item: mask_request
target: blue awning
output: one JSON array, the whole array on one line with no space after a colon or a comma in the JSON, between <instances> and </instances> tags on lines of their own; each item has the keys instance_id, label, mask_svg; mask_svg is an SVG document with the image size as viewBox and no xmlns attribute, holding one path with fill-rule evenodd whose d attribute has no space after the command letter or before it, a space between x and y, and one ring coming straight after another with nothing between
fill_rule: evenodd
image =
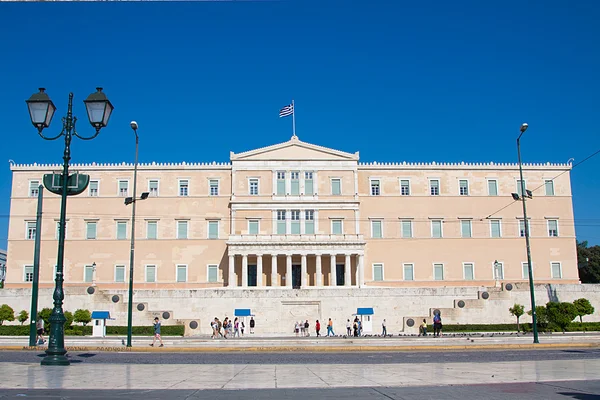
<instances>
[{"instance_id":1,"label":"blue awning","mask_svg":"<svg viewBox=\"0 0 600 400\"><path fill-rule=\"evenodd\" d=\"M93 311L91 317L93 319L110 319L110 315L109 311Z\"/></svg>"},{"instance_id":2,"label":"blue awning","mask_svg":"<svg viewBox=\"0 0 600 400\"><path fill-rule=\"evenodd\" d=\"M251 311L250 309L235 309L234 314L234 316L241 317L252 316Z\"/></svg>"},{"instance_id":3,"label":"blue awning","mask_svg":"<svg viewBox=\"0 0 600 400\"><path fill-rule=\"evenodd\" d=\"M357 312L356 315L374 315L374 311L373 308L357 308Z\"/></svg>"}]
</instances>

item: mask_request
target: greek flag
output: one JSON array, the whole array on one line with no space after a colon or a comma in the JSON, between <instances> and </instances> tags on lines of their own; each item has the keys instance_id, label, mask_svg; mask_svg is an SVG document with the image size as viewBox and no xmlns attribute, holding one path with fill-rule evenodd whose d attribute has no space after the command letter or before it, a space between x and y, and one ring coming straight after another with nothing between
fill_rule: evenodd
<instances>
[{"instance_id":1,"label":"greek flag","mask_svg":"<svg viewBox=\"0 0 600 400\"><path fill-rule=\"evenodd\" d=\"M294 108L293 104L290 104L280 109L279 113L279 117L285 117L293 114L294 112Z\"/></svg>"}]
</instances>

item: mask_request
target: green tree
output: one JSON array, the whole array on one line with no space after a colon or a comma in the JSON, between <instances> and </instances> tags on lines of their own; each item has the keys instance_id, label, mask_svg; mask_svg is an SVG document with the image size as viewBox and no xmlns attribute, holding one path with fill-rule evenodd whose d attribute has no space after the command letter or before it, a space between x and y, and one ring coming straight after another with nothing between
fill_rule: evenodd
<instances>
[{"instance_id":1,"label":"green tree","mask_svg":"<svg viewBox=\"0 0 600 400\"><path fill-rule=\"evenodd\" d=\"M524 306L516 303L512 306L514 307L509 308L509 313L510 311L511 315L515 316L517 320L517 332L519 332L520 323L519 322L520 317L524 314Z\"/></svg>"},{"instance_id":2,"label":"green tree","mask_svg":"<svg viewBox=\"0 0 600 400\"><path fill-rule=\"evenodd\" d=\"M19 314L18 316L18 320L22 326L24 322L28 320L29 316L28 312L26 310L22 310Z\"/></svg>"},{"instance_id":3,"label":"green tree","mask_svg":"<svg viewBox=\"0 0 600 400\"><path fill-rule=\"evenodd\" d=\"M594 308L589 301L585 298L576 299L573 303L575 307L577 312L577 317L578 315L580 319L580 323L582 323L582 317L586 315L590 315L594 313L595 309Z\"/></svg>"},{"instance_id":4,"label":"green tree","mask_svg":"<svg viewBox=\"0 0 600 400\"><path fill-rule=\"evenodd\" d=\"M536 310L537 324L538 328L545 331L548 325L549 320L548 322L547 310L545 306L536 306ZM532 311L530 310L526 313L531 316L532 316Z\"/></svg>"},{"instance_id":5,"label":"green tree","mask_svg":"<svg viewBox=\"0 0 600 400\"><path fill-rule=\"evenodd\" d=\"M565 333L565 330L577 315L577 309L573 303L565 302L549 302L546 306L548 318L549 322L557 326Z\"/></svg>"},{"instance_id":6,"label":"green tree","mask_svg":"<svg viewBox=\"0 0 600 400\"><path fill-rule=\"evenodd\" d=\"M577 253L579 277L582 283L600 283L600 245L589 247L587 241L582 242L577 242Z\"/></svg>"},{"instance_id":7,"label":"green tree","mask_svg":"<svg viewBox=\"0 0 600 400\"><path fill-rule=\"evenodd\" d=\"M0 308L0 325L2 325L4 321L14 321L14 311L11 307L6 304L3 304Z\"/></svg>"},{"instance_id":8,"label":"green tree","mask_svg":"<svg viewBox=\"0 0 600 400\"><path fill-rule=\"evenodd\" d=\"M66 320L64 325L65 329L69 328L72 324L74 320L74 318L73 313L72 313L69 311L64 311L64 315Z\"/></svg>"},{"instance_id":9,"label":"green tree","mask_svg":"<svg viewBox=\"0 0 600 400\"><path fill-rule=\"evenodd\" d=\"M82 309L79 309L75 311L74 316L74 321L78 323L82 323L83 326L87 325L91 320L91 315L90 311Z\"/></svg>"},{"instance_id":10,"label":"green tree","mask_svg":"<svg viewBox=\"0 0 600 400\"><path fill-rule=\"evenodd\" d=\"M38 318L42 318L44 322L45 330L49 332L50 327L50 323L49 319L52 313L52 309L48 308L43 308L42 310L38 312Z\"/></svg>"}]
</instances>

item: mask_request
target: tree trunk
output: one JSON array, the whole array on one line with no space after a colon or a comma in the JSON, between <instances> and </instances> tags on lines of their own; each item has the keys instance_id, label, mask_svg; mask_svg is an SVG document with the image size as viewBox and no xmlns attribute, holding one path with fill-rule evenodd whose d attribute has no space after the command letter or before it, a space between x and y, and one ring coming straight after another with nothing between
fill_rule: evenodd
<instances>
[{"instance_id":1,"label":"tree trunk","mask_svg":"<svg viewBox=\"0 0 600 400\"><path fill-rule=\"evenodd\" d=\"M520 329L519 322L519 317L517 317L517 333L519 333L519 327Z\"/></svg>"}]
</instances>

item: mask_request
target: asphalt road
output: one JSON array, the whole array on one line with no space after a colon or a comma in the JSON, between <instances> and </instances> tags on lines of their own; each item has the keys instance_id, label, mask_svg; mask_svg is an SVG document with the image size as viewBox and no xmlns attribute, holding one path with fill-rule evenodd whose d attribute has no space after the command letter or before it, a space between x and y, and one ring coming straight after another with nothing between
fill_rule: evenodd
<instances>
[{"instance_id":1,"label":"asphalt road","mask_svg":"<svg viewBox=\"0 0 600 400\"><path fill-rule=\"evenodd\" d=\"M226 400L256 399L289 400L322 399L333 400L363 399L378 400L429 400L433 399L456 400L512 400L516 399L525 400L543 399L552 400L600 400L600 381L561 381L559 382L468 385L415 387L383 387L369 388L361 387L333 389L271 389L255 390L251 389L231 390L99 390L95 391L81 390L19 390L1 390L0 399L80 399L91 400L121 398L136 400L166 399L171 400L211 399Z\"/></svg>"},{"instance_id":2,"label":"asphalt road","mask_svg":"<svg viewBox=\"0 0 600 400\"><path fill-rule=\"evenodd\" d=\"M600 349L550 349L540 350L456 351L422 352L382 352L370 353L366 352L342 353L290 352L286 353L266 352L244 352L208 353L145 353L91 352L85 353L77 352L67 353L72 363L146 364L315 364L319 363L338 364L380 364L403 363L477 362L482 363L509 361L563 360L582 359L595 359L600 358ZM39 363L46 353L29 351L0 351L0 362Z\"/></svg>"}]
</instances>

